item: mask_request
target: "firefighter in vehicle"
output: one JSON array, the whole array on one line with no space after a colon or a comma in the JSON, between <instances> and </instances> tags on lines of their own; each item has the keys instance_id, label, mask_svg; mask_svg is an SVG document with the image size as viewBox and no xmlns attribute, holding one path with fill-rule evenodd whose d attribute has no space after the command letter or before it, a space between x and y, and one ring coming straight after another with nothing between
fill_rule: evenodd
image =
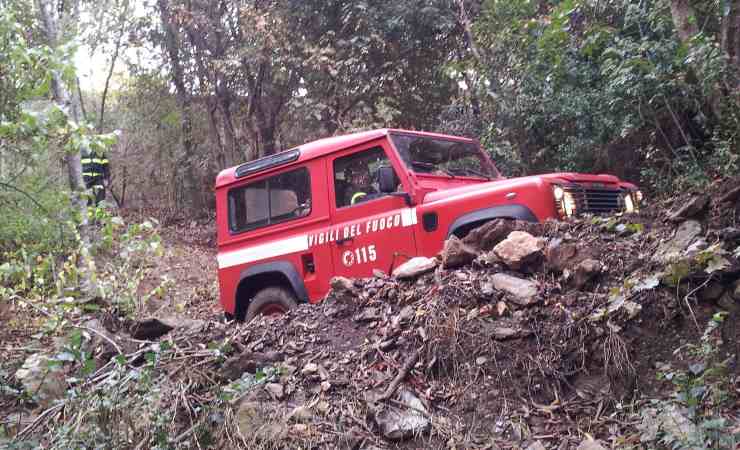
<instances>
[{"instance_id":1,"label":"firefighter in vehicle","mask_svg":"<svg viewBox=\"0 0 740 450\"><path fill-rule=\"evenodd\" d=\"M89 203L97 205L106 198L105 182L109 177L109 160L103 155L97 154L93 152L86 152L81 160L83 180L87 189L92 191L93 196Z\"/></svg>"}]
</instances>

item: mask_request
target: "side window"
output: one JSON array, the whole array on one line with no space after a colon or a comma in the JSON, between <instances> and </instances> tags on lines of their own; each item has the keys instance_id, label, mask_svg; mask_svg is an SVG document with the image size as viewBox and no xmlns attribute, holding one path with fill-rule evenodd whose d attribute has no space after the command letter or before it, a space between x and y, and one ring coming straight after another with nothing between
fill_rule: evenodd
<instances>
[{"instance_id":1,"label":"side window","mask_svg":"<svg viewBox=\"0 0 740 450\"><path fill-rule=\"evenodd\" d=\"M230 230L235 233L249 230L307 216L311 209L311 192L309 171L305 168L301 168L229 190L228 196L229 208L229 220Z\"/></svg>"},{"instance_id":2,"label":"side window","mask_svg":"<svg viewBox=\"0 0 740 450\"><path fill-rule=\"evenodd\" d=\"M384 196L378 189L376 177L377 169L383 166L392 166L382 147L375 147L354 154L338 158L334 162L333 170L334 176L335 195L336 207L340 208L350 206Z\"/></svg>"}]
</instances>

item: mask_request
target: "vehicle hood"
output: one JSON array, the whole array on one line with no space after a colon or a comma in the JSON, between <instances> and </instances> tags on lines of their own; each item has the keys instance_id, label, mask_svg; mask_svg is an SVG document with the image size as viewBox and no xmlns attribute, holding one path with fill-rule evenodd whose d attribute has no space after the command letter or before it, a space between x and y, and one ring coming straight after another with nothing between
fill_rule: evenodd
<instances>
[{"instance_id":1,"label":"vehicle hood","mask_svg":"<svg viewBox=\"0 0 740 450\"><path fill-rule=\"evenodd\" d=\"M480 191L497 190L512 190L526 186L535 186L541 188L545 185L561 183L599 183L615 187L623 187L632 188L634 185L622 181L616 176L604 174L585 174L569 172L561 172L514 178L500 178L496 180L480 182L445 188L438 188L433 190L429 190L424 197L423 203L432 202L451 197L462 196Z\"/></svg>"}]
</instances>

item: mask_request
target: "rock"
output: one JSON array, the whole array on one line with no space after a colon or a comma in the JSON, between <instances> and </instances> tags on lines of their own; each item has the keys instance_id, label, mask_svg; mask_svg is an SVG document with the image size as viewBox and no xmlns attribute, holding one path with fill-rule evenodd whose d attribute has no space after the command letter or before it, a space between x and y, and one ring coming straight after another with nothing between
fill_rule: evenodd
<instances>
[{"instance_id":1,"label":"rock","mask_svg":"<svg viewBox=\"0 0 740 450\"><path fill-rule=\"evenodd\" d=\"M699 290L698 295L699 299L703 301L712 301L716 300L720 298L724 292L724 285L720 282L716 280L710 280L706 286Z\"/></svg>"},{"instance_id":2,"label":"rock","mask_svg":"<svg viewBox=\"0 0 740 450\"><path fill-rule=\"evenodd\" d=\"M661 244L651 259L655 262L665 264L681 258L685 251L694 240L697 237L701 234L702 230L701 224L694 220L688 220L680 224L673 237L673 238Z\"/></svg>"},{"instance_id":3,"label":"rock","mask_svg":"<svg viewBox=\"0 0 740 450\"><path fill-rule=\"evenodd\" d=\"M692 244L688 246L685 252L685 256L690 257L694 257L699 253L707 249L709 245L705 239L700 238L695 240Z\"/></svg>"},{"instance_id":4,"label":"rock","mask_svg":"<svg viewBox=\"0 0 740 450\"><path fill-rule=\"evenodd\" d=\"M472 230L463 240L464 243L482 251L490 251L500 242L508 236L514 228L514 222L509 220L501 219L498 219L488 222L477 228Z\"/></svg>"},{"instance_id":5,"label":"rock","mask_svg":"<svg viewBox=\"0 0 740 450\"><path fill-rule=\"evenodd\" d=\"M282 361L284 358L282 354L278 352L265 352L267 353L245 351L240 354L235 355L227 359L224 363L220 371L221 375L228 380L233 380L238 379L246 372L252 374L256 373L258 368L273 364Z\"/></svg>"},{"instance_id":6,"label":"rock","mask_svg":"<svg viewBox=\"0 0 740 450\"><path fill-rule=\"evenodd\" d=\"M492 296L495 292L495 290L492 282L488 281L489 282L485 282L481 283L481 293L485 296Z\"/></svg>"},{"instance_id":7,"label":"rock","mask_svg":"<svg viewBox=\"0 0 740 450\"><path fill-rule=\"evenodd\" d=\"M281 400L284 397L285 393L283 385L278 383L267 383L264 387L265 390L270 393L271 396L277 400Z\"/></svg>"},{"instance_id":8,"label":"rock","mask_svg":"<svg viewBox=\"0 0 740 450\"><path fill-rule=\"evenodd\" d=\"M477 253L474 248L466 244L454 235L444 242L444 247L441 253L442 265L443 268L448 270L458 268L466 265L472 262L477 257Z\"/></svg>"},{"instance_id":9,"label":"rock","mask_svg":"<svg viewBox=\"0 0 740 450\"><path fill-rule=\"evenodd\" d=\"M601 262L593 259L587 259L582 261L575 267L573 276L572 277L572 284L575 288L580 290L599 275L603 268Z\"/></svg>"},{"instance_id":10,"label":"rock","mask_svg":"<svg viewBox=\"0 0 740 450\"><path fill-rule=\"evenodd\" d=\"M195 332L201 330L205 326L207 322L203 320L196 319L192 319L184 317L171 316L169 317L160 318L154 319L160 321L161 323L174 329L190 332Z\"/></svg>"},{"instance_id":11,"label":"rock","mask_svg":"<svg viewBox=\"0 0 740 450\"><path fill-rule=\"evenodd\" d=\"M415 309L412 305L408 305L402 309L399 313L392 318L391 324L392 328L396 329L400 327L400 325L414 318L415 314Z\"/></svg>"},{"instance_id":12,"label":"rock","mask_svg":"<svg viewBox=\"0 0 740 450\"><path fill-rule=\"evenodd\" d=\"M667 435L683 441L688 441L691 437L695 437L699 431L697 427L689 418L688 411L685 409L669 402L661 411L654 408L646 408L641 412L642 422L636 426L641 433L640 438L642 443L656 441L661 432Z\"/></svg>"},{"instance_id":13,"label":"rock","mask_svg":"<svg viewBox=\"0 0 740 450\"><path fill-rule=\"evenodd\" d=\"M51 406L54 401L61 398L65 395L67 383L64 375L60 369L56 368L50 368L49 366L52 359L48 356L41 353L36 353L27 357L21 368L16 371L15 378L20 381L27 393L33 395L38 404L45 408Z\"/></svg>"},{"instance_id":14,"label":"rock","mask_svg":"<svg viewBox=\"0 0 740 450\"><path fill-rule=\"evenodd\" d=\"M305 375L309 375L317 373L319 369L318 365L314 363L309 363L305 365L301 371L301 374L305 376Z\"/></svg>"},{"instance_id":15,"label":"rock","mask_svg":"<svg viewBox=\"0 0 740 450\"><path fill-rule=\"evenodd\" d=\"M375 414L375 420L382 433L383 437L390 440L397 441L413 437L426 431L430 426L430 421L427 417L428 413L426 408L419 398L414 395L411 391L404 389L399 392L399 399L401 404L408 408L389 407L385 407Z\"/></svg>"},{"instance_id":16,"label":"rock","mask_svg":"<svg viewBox=\"0 0 740 450\"><path fill-rule=\"evenodd\" d=\"M534 282L505 274L498 273L493 275L490 279L495 289L505 292L513 302L523 306L531 305L537 302L538 285Z\"/></svg>"},{"instance_id":17,"label":"rock","mask_svg":"<svg viewBox=\"0 0 740 450\"><path fill-rule=\"evenodd\" d=\"M378 309L374 307L368 307L363 309L361 313L357 315L354 319L357 322L372 322L380 320L382 318L378 311Z\"/></svg>"},{"instance_id":18,"label":"rock","mask_svg":"<svg viewBox=\"0 0 740 450\"><path fill-rule=\"evenodd\" d=\"M732 294L728 292L723 295L720 298L717 302L718 306L719 306L726 311L731 313L736 311L740 309L740 301L734 298Z\"/></svg>"},{"instance_id":19,"label":"rock","mask_svg":"<svg viewBox=\"0 0 740 450\"><path fill-rule=\"evenodd\" d=\"M287 425L277 421L271 420L269 406L258 402L242 402L237 412L237 420L240 433L248 442L252 440L267 441L275 443L286 437L288 430Z\"/></svg>"},{"instance_id":20,"label":"rock","mask_svg":"<svg viewBox=\"0 0 740 450\"><path fill-rule=\"evenodd\" d=\"M583 441L582 441L580 445L578 446L576 450L606 450L599 442L592 439L587 439Z\"/></svg>"},{"instance_id":21,"label":"rock","mask_svg":"<svg viewBox=\"0 0 740 450\"><path fill-rule=\"evenodd\" d=\"M415 257L402 264L393 271L394 277L404 280L405 279L411 279L432 271L436 268L438 262L435 258L419 257Z\"/></svg>"},{"instance_id":22,"label":"rock","mask_svg":"<svg viewBox=\"0 0 740 450\"><path fill-rule=\"evenodd\" d=\"M486 252L492 250L496 245L502 241L514 230L526 231L530 234L537 236L541 235L543 229L542 224L518 220L502 219L496 219L485 223L479 227L472 230L463 239L464 243L476 249L480 252Z\"/></svg>"},{"instance_id":23,"label":"rock","mask_svg":"<svg viewBox=\"0 0 740 450\"><path fill-rule=\"evenodd\" d=\"M526 446L526 450L546 450L546 449L540 440L534 442L527 447Z\"/></svg>"},{"instance_id":24,"label":"rock","mask_svg":"<svg viewBox=\"0 0 740 450\"><path fill-rule=\"evenodd\" d=\"M287 419L297 422L309 422L313 421L316 417L309 407L305 406L298 406L288 415Z\"/></svg>"},{"instance_id":25,"label":"rock","mask_svg":"<svg viewBox=\"0 0 740 450\"><path fill-rule=\"evenodd\" d=\"M334 276L330 281L330 286L337 294L341 294L350 293L354 292L354 286L352 281L348 278L340 276Z\"/></svg>"},{"instance_id":26,"label":"rock","mask_svg":"<svg viewBox=\"0 0 740 450\"><path fill-rule=\"evenodd\" d=\"M535 266L541 262L543 254L542 252L543 242L539 239L526 232L520 231L514 231L509 234L507 238L499 243L494 248L495 253L511 270L524 271L531 266Z\"/></svg>"},{"instance_id":27,"label":"rock","mask_svg":"<svg viewBox=\"0 0 740 450\"><path fill-rule=\"evenodd\" d=\"M494 339L499 340L504 340L525 337L533 333L528 330L524 330L520 328L516 328L503 326L497 326L493 328L492 333Z\"/></svg>"},{"instance_id":28,"label":"rock","mask_svg":"<svg viewBox=\"0 0 740 450\"><path fill-rule=\"evenodd\" d=\"M709 204L710 198L707 194L695 194L687 201L681 204L676 210L672 211L668 214L668 219L674 222L679 222L683 220L694 218L704 212Z\"/></svg>"},{"instance_id":29,"label":"rock","mask_svg":"<svg viewBox=\"0 0 740 450\"><path fill-rule=\"evenodd\" d=\"M173 330L175 327L167 324L157 319L150 319L142 321L134 322L129 328L129 333L134 339L145 340L152 340L157 339Z\"/></svg>"},{"instance_id":30,"label":"rock","mask_svg":"<svg viewBox=\"0 0 740 450\"><path fill-rule=\"evenodd\" d=\"M562 239L554 239L549 242L544 251L545 261L545 266L547 270L557 273L561 273L565 270L572 269L580 262L589 256L575 244L571 243L562 243Z\"/></svg>"}]
</instances>

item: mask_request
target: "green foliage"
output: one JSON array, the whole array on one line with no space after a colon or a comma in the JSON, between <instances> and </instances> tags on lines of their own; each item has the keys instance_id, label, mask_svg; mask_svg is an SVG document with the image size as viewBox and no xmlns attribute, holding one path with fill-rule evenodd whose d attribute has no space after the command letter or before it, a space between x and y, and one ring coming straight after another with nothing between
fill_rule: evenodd
<instances>
[{"instance_id":1,"label":"green foliage","mask_svg":"<svg viewBox=\"0 0 740 450\"><path fill-rule=\"evenodd\" d=\"M721 86L736 83L737 76L720 51L717 36L708 28L685 43L677 38L668 1L648 2L625 0L614 2L561 1L544 4L527 0L509 2L487 0L475 28L477 43L486 51L480 65L487 71L484 112L496 126L489 126L482 139L492 147L498 141L520 153L513 161L523 161L526 171L553 170L612 172L641 183L644 187L662 191L689 186L699 186L716 176L731 174L737 171L739 119L738 97L720 95ZM716 9L707 6L705 23L721 20Z\"/></svg>"},{"instance_id":2,"label":"green foliage","mask_svg":"<svg viewBox=\"0 0 740 450\"><path fill-rule=\"evenodd\" d=\"M726 313L719 313L709 320L698 345L689 344L676 350L676 354L686 359L686 368L680 369L664 364L660 364L660 370L657 374L657 379L668 381L674 386L673 401L654 401L653 404L661 414L667 414L672 423L663 422L658 435L660 442L669 448L677 449L733 448L740 442L740 434L730 432L730 422L719 413L725 408L733 404L732 388L725 360L721 361L719 352L721 339L718 335L719 328L726 317Z\"/></svg>"}]
</instances>

